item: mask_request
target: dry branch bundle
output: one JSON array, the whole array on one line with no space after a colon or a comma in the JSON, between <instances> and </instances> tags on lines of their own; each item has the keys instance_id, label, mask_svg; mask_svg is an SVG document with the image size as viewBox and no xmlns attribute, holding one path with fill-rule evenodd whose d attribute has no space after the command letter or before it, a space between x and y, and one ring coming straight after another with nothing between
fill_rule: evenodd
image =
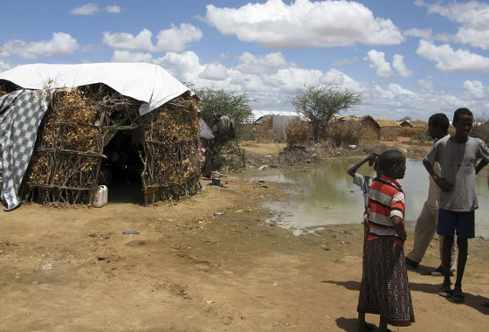
<instances>
[{"instance_id":1,"label":"dry branch bundle","mask_svg":"<svg viewBox=\"0 0 489 332\"><path fill-rule=\"evenodd\" d=\"M199 181L200 173L200 166L198 156L198 146L199 124L197 109L190 99L185 97L180 97L164 105L159 111L152 114L147 118L144 125L145 133L143 182L146 204L165 199L173 199L193 194L200 189Z\"/></svg>"}]
</instances>

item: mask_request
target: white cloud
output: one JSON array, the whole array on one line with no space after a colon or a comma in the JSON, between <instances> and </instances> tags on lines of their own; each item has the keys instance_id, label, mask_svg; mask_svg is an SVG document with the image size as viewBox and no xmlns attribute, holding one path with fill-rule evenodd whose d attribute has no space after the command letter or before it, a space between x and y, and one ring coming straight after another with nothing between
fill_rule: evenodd
<instances>
[{"instance_id":1,"label":"white cloud","mask_svg":"<svg viewBox=\"0 0 489 332\"><path fill-rule=\"evenodd\" d=\"M327 47L344 46L356 44L380 44L384 45L399 44L404 40L403 35L391 20L375 17L371 10L362 4L354 1L321 1L297 0L290 3L285 3L281 0L269 0L264 3L250 3L238 8L220 8L213 5L207 5L206 20L225 35L235 35L242 41L257 42L267 47Z\"/></svg>"},{"instance_id":2,"label":"white cloud","mask_svg":"<svg viewBox=\"0 0 489 332\"><path fill-rule=\"evenodd\" d=\"M239 58L239 63L233 67L227 67L220 63L202 64L197 54L191 51L181 53L169 52L162 57L152 59L153 62L161 65L182 81L190 82L197 87L206 87L229 90L242 93L247 93L251 100L254 107L261 109L273 109L294 110L290 102L297 91L311 85L333 85L343 88L348 88L358 91L362 91L362 86L352 78L338 70L334 69L323 71L316 69L302 68L286 61L281 53L272 53L258 56L250 53L243 53ZM247 65L255 62L263 71L249 71Z\"/></svg>"},{"instance_id":3,"label":"white cloud","mask_svg":"<svg viewBox=\"0 0 489 332\"><path fill-rule=\"evenodd\" d=\"M182 80L187 82L189 81L195 84L198 79L199 75L204 71L205 67L200 63L200 59L197 54L191 51L187 51L182 53L169 52L164 56L158 59L155 59L155 62L161 64L164 68L168 70L177 77Z\"/></svg>"},{"instance_id":4,"label":"white cloud","mask_svg":"<svg viewBox=\"0 0 489 332\"><path fill-rule=\"evenodd\" d=\"M115 62L149 62L149 63L153 62L153 57L151 53L137 52L133 52L122 50L115 50L113 54L112 61Z\"/></svg>"},{"instance_id":5,"label":"white cloud","mask_svg":"<svg viewBox=\"0 0 489 332\"><path fill-rule=\"evenodd\" d=\"M229 75L228 69L223 65L218 63L217 63L206 65L204 71L198 76L203 79L214 80L218 81L221 80L225 80Z\"/></svg>"},{"instance_id":6,"label":"white cloud","mask_svg":"<svg viewBox=\"0 0 489 332\"><path fill-rule=\"evenodd\" d=\"M174 26L168 29L160 31L157 38L157 42L156 49L159 51L163 51L180 52L185 49L187 44L198 41L202 38L202 31L194 26L190 24L185 24L185 23L178 26L180 27Z\"/></svg>"},{"instance_id":7,"label":"white cloud","mask_svg":"<svg viewBox=\"0 0 489 332\"><path fill-rule=\"evenodd\" d=\"M0 73L7 70L11 68L11 65L8 63L4 61L0 60Z\"/></svg>"},{"instance_id":8,"label":"white cloud","mask_svg":"<svg viewBox=\"0 0 489 332\"><path fill-rule=\"evenodd\" d=\"M443 71L489 71L489 58L473 53L469 51L460 49L454 50L450 45L446 44L439 46L427 41L421 40L417 50L417 54L436 63L437 68Z\"/></svg>"},{"instance_id":9,"label":"white cloud","mask_svg":"<svg viewBox=\"0 0 489 332\"><path fill-rule=\"evenodd\" d=\"M432 35L432 29L425 29L414 28L404 31L404 35L410 37L420 38L425 39L431 39Z\"/></svg>"},{"instance_id":10,"label":"white cloud","mask_svg":"<svg viewBox=\"0 0 489 332\"><path fill-rule=\"evenodd\" d=\"M103 42L107 45L115 49L136 50L152 51L154 48L152 41L152 32L144 28L141 32L135 35L128 33L115 33L105 32L103 36Z\"/></svg>"},{"instance_id":11,"label":"white cloud","mask_svg":"<svg viewBox=\"0 0 489 332\"><path fill-rule=\"evenodd\" d=\"M112 14L118 14L122 11L120 6L115 4L106 6L106 7L101 8L98 4L94 3L87 3L83 5L75 8L74 9L70 11L72 15L81 16L89 16L94 15L101 12L106 12Z\"/></svg>"},{"instance_id":12,"label":"white cloud","mask_svg":"<svg viewBox=\"0 0 489 332\"><path fill-rule=\"evenodd\" d=\"M118 5L113 4L115 5L110 5L105 7L106 12L108 13L115 14L119 14L121 11L121 7Z\"/></svg>"},{"instance_id":13,"label":"white cloud","mask_svg":"<svg viewBox=\"0 0 489 332\"><path fill-rule=\"evenodd\" d=\"M161 65L182 81L192 83L198 88L206 87L231 91L241 93L245 93L249 96L252 108L263 110L271 110L294 111L291 100L304 87L312 85L332 85L353 90L361 93L363 103L351 111L357 114L370 114L378 117L398 119L408 115L414 118L426 119L435 110L450 113L462 105L471 108L478 116L487 108L485 99L475 98L467 92L470 87L470 83L465 83L467 93L436 91L433 87L430 77L418 81L419 87L407 87L391 82L360 82L343 72L333 68L326 70L302 67L290 62L281 53L273 53L260 55L249 53L245 53L237 57L238 63L232 66L227 66L222 63L203 63L197 54L191 51L185 51L180 53L170 52L160 57L156 57L150 53L123 51L115 51L113 57L123 61L135 60L155 63ZM249 71L243 64L255 63L261 67L261 71ZM473 82L472 86L477 88L478 84Z\"/></svg>"},{"instance_id":14,"label":"white cloud","mask_svg":"<svg viewBox=\"0 0 489 332\"><path fill-rule=\"evenodd\" d=\"M402 55L396 54L393 58L392 67L403 77L407 77L411 75L412 73L407 67L404 62L404 58Z\"/></svg>"},{"instance_id":15,"label":"white cloud","mask_svg":"<svg viewBox=\"0 0 489 332\"><path fill-rule=\"evenodd\" d=\"M465 81L464 82L464 89L467 94L472 97L479 98L484 98L486 94L484 85L479 81L473 80L475 81L467 80Z\"/></svg>"},{"instance_id":16,"label":"white cloud","mask_svg":"<svg viewBox=\"0 0 489 332\"><path fill-rule=\"evenodd\" d=\"M168 29L160 31L156 39L156 44L154 44L152 39L153 35L150 30L144 29L136 35L128 33L117 33L105 32L103 36L103 42L107 45L115 49L132 50L137 50L151 52L164 52L168 51L173 52L180 52L184 50L188 44L200 40L202 37L202 31L191 24L182 24L179 26L173 26Z\"/></svg>"},{"instance_id":17,"label":"white cloud","mask_svg":"<svg viewBox=\"0 0 489 332\"><path fill-rule=\"evenodd\" d=\"M396 95L415 96L416 94L410 90L404 88L398 84L392 83L390 83L389 86L389 90L395 94Z\"/></svg>"},{"instance_id":18,"label":"white cloud","mask_svg":"<svg viewBox=\"0 0 489 332\"><path fill-rule=\"evenodd\" d=\"M433 84L433 82L431 78L426 78L428 79L421 79L417 81L417 83L423 90L432 91L434 87Z\"/></svg>"},{"instance_id":19,"label":"white cloud","mask_svg":"<svg viewBox=\"0 0 489 332\"><path fill-rule=\"evenodd\" d=\"M100 10L99 6L97 4L93 3L88 3L78 7L74 8L71 12L72 15L83 16L88 16L93 15L99 12Z\"/></svg>"},{"instance_id":20,"label":"white cloud","mask_svg":"<svg viewBox=\"0 0 489 332\"><path fill-rule=\"evenodd\" d=\"M460 25L456 34L450 38L457 42L466 44L484 49L489 49L489 3L478 1L454 2L447 4L436 3L434 4L428 4L423 1L417 1L417 5L426 7L429 13L441 15Z\"/></svg>"},{"instance_id":21,"label":"white cloud","mask_svg":"<svg viewBox=\"0 0 489 332\"><path fill-rule=\"evenodd\" d=\"M277 69L286 67L288 64L281 52L271 53L261 57L256 56L248 52L244 52L239 58L240 63L237 69L244 73L251 74L258 74L272 71L276 71Z\"/></svg>"},{"instance_id":22,"label":"white cloud","mask_svg":"<svg viewBox=\"0 0 489 332\"><path fill-rule=\"evenodd\" d=\"M30 42L28 42L21 40L15 40L9 41L0 46L0 55L5 56L17 55L26 58L32 59L57 55L64 55L74 53L79 47L77 40L69 34L61 32L55 32L50 40Z\"/></svg>"},{"instance_id":23,"label":"white cloud","mask_svg":"<svg viewBox=\"0 0 489 332\"><path fill-rule=\"evenodd\" d=\"M475 47L478 47L485 50L489 49L489 29L484 29L464 28L460 28L457 33L455 37L457 41L461 43L465 43Z\"/></svg>"},{"instance_id":24,"label":"white cloud","mask_svg":"<svg viewBox=\"0 0 489 332\"><path fill-rule=\"evenodd\" d=\"M368 53L367 58L370 63L370 67L376 70L377 75L381 77L390 77L392 74L392 69L390 63L385 60L385 53L374 50L370 50Z\"/></svg>"}]
</instances>

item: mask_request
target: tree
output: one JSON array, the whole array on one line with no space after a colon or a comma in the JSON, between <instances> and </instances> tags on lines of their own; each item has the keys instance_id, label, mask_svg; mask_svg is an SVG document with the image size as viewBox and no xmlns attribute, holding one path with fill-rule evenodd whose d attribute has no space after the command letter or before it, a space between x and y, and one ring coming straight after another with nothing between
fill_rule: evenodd
<instances>
[{"instance_id":1,"label":"tree","mask_svg":"<svg viewBox=\"0 0 489 332\"><path fill-rule=\"evenodd\" d=\"M235 128L238 133L245 122L252 114L251 108L248 103L249 102L247 96L243 94L237 94L221 90L203 89L197 91L197 95L200 99L200 105L202 118L212 127L220 116L226 115L234 121Z\"/></svg>"},{"instance_id":2,"label":"tree","mask_svg":"<svg viewBox=\"0 0 489 332\"><path fill-rule=\"evenodd\" d=\"M297 112L305 117L310 121L312 129L312 135L315 143L319 142L320 135L334 115L357 104L361 101L360 95L348 89L343 89L333 86L319 86L317 87L308 87L294 98L293 104Z\"/></svg>"}]
</instances>

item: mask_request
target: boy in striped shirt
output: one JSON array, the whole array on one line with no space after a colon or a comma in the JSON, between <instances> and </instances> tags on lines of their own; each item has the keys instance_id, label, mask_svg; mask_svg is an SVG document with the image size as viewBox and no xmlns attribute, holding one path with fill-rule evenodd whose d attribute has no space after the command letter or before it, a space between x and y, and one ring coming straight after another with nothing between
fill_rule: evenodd
<instances>
[{"instance_id":1,"label":"boy in striped shirt","mask_svg":"<svg viewBox=\"0 0 489 332\"><path fill-rule=\"evenodd\" d=\"M403 248L406 235L404 225L405 203L405 196L398 180L404 177L406 166L406 160L404 154L398 150L387 150L380 155L377 160L377 169L382 175L373 180L368 191L367 226L367 234L365 240L364 250L363 273L358 306L360 330L368 330L372 327L365 322L365 313L381 315L379 329L383 331L388 331L388 324L396 326L407 326L414 322L414 314L408 281L407 272Z\"/></svg>"}]
</instances>

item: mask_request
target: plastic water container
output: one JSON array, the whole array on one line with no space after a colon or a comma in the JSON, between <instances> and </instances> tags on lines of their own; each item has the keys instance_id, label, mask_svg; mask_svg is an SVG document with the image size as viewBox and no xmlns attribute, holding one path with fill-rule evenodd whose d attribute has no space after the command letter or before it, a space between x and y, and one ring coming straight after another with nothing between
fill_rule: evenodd
<instances>
[{"instance_id":1,"label":"plastic water container","mask_svg":"<svg viewBox=\"0 0 489 332\"><path fill-rule=\"evenodd\" d=\"M94 199L93 204L94 207L100 208L106 205L108 201L108 187L105 185L102 185L98 186Z\"/></svg>"}]
</instances>

